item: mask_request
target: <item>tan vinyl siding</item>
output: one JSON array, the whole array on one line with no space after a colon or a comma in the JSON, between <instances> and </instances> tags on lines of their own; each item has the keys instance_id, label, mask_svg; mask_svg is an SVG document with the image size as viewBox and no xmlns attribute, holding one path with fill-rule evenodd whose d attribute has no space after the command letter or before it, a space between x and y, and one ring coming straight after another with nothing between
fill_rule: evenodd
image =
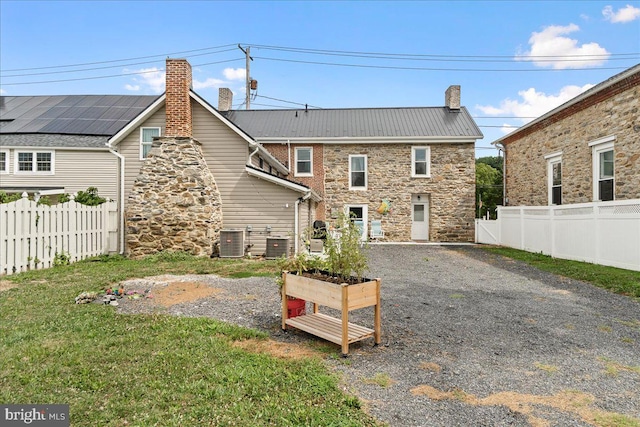
<instances>
[{"instance_id":1,"label":"tan vinyl siding","mask_svg":"<svg viewBox=\"0 0 640 427\"><path fill-rule=\"evenodd\" d=\"M258 255L264 253L266 246L266 236L290 237L293 242L293 231L295 202L302 194L248 175L244 169L249 155L248 143L227 126L199 105L193 107L193 125L194 137L202 143L206 161L212 171L222 198L223 208L223 225L225 229L237 228L246 230L246 225L251 225L253 230L250 235L252 247L251 254ZM271 234L267 233L266 227L271 226ZM245 232L245 237L248 241L249 236Z\"/></svg>"},{"instance_id":2,"label":"tan vinyl siding","mask_svg":"<svg viewBox=\"0 0 640 427\"><path fill-rule=\"evenodd\" d=\"M106 151L72 150L38 149L4 149L9 153L8 173L0 175L0 180L2 187L63 187L66 193L71 194L79 191L83 191L92 186L97 188L100 196L112 199L117 199L118 160L116 156ZM14 161L17 151L55 152L53 164L54 174L14 174Z\"/></svg>"},{"instance_id":3,"label":"tan vinyl siding","mask_svg":"<svg viewBox=\"0 0 640 427\"><path fill-rule=\"evenodd\" d=\"M206 161L213 174L221 196L223 207L223 229L246 229L247 225L251 225L253 230L249 236L245 231L246 244L251 239L252 255L260 255L266 251L266 236L277 236L294 238L294 214L295 202L302 194L275 184L248 175L245 168L250 152L249 143L198 103L192 101L193 135L202 145ZM140 127L161 127L164 135L165 108L162 108L140 126L135 128L118 146L118 151L126 157L125 174L125 201L139 172L142 162L139 158ZM267 226L271 226L271 232L267 234Z\"/></svg>"},{"instance_id":4,"label":"tan vinyl siding","mask_svg":"<svg viewBox=\"0 0 640 427\"><path fill-rule=\"evenodd\" d=\"M131 189L135 180L138 175L143 162L140 158L140 129L144 127L160 127L162 136L165 132L165 109L163 107L141 125L132 130L117 147L118 152L125 157L125 200Z\"/></svg>"}]
</instances>

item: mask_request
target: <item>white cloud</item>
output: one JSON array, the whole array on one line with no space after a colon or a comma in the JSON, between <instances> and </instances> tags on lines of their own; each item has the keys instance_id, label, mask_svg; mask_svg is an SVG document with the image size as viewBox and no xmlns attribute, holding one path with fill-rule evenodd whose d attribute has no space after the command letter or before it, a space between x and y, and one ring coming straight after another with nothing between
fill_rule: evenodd
<instances>
[{"instance_id":1,"label":"white cloud","mask_svg":"<svg viewBox=\"0 0 640 427\"><path fill-rule=\"evenodd\" d=\"M485 114L497 116L511 116L518 117L517 120L523 124L527 123L540 116L568 101L594 86L590 83L581 87L573 85L562 87L558 94L552 94L548 95L533 88L517 92L520 98L515 100L508 98L500 102L499 107L478 105L475 108L481 111ZM505 123L501 129L505 133L509 133L515 129L507 127Z\"/></svg>"},{"instance_id":2,"label":"white cloud","mask_svg":"<svg viewBox=\"0 0 640 427\"><path fill-rule=\"evenodd\" d=\"M246 78L246 70L243 68L224 68L223 73L224 77L228 80L245 80Z\"/></svg>"},{"instance_id":3,"label":"white cloud","mask_svg":"<svg viewBox=\"0 0 640 427\"><path fill-rule=\"evenodd\" d=\"M213 78L207 78L206 80L202 81L197 80L193 79L193 89L196 90L208 88L218 88L224 85L226 81L222 80Z\"/></svg>"},{"instance_id":4,"label":"white cloud","mask_svg":"<svg viewBox=\"0 0 640 427\"><path fill-rule=\"evenodd\" d=\"M136 73L136 77L133 78L135 85L126 85L132 88L138 87L138 90L142 89L144 91L146 88L154 93L162 93L165 88L165 72L159 70L155 67L150 68L135 70L124 69L124 73Z\"/></svg>"},{"instance_id":5,"label":"white cloud","mask_svg":"<svg viewBox=\"0 0 640 427\"><path fill-rule=\"evenodd\" d=\"M125 87L126 90L133 91L138 91L140 90L140 86L138 85L134 85L126 84Z\"/></svg>"},{"instance_id":6,"label":"white cloud","mask_svg":"<svg viewBox=\"0 0 640 427\"><path fill-rule=\"evenodd\" d=\"M574 32L579 31L579 27L573 23L567 26L550 26L545 28L540 32L533 32L529 40L530 50L516 55L515 60L531 61L538 66L543 67L551 67L555 69L579 68L602 65L611 54L605 49L596 43L590 43L579 45L577 40L564 36Z\"/></svg>"},{"instance_id":7,"label":"white cloud","mask_svg":"<svg viewBox=\"0 0 640 427\"><path fill-rule=\"evenodd\" d=\"M605 6L602 12L604 19L613 23L625 23L633 21L640 18L640 8L636 8L629 4L627 4L624 8L620 8L617 12L614 12L613 7L609 5Z\"/></svg>"}]
</instances>

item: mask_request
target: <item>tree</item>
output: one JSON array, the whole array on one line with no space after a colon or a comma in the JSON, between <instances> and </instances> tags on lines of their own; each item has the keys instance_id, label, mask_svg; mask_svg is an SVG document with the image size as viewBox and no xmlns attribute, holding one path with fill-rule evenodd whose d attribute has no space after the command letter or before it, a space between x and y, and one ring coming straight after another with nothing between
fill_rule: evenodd
<instances>
[{"instance_id":1,"label":"tree","mask_svg":"<svg viewBox=\"0 0 640 427\"><path fill-rule=\"evenodd\" d=\"M484 157L476 160L476 217L485 217L488 211L490 218L496 219L496 206L503 204L502 197L503 197L502 164L502 157Z\"/></svg>"}]
</instances>

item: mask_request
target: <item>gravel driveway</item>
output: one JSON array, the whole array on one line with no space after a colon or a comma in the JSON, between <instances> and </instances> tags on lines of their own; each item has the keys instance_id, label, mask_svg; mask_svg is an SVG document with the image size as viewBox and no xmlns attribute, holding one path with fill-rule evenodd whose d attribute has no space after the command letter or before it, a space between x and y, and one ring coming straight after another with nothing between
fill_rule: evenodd
<instances>
[{"instance_id":1,"label":"gravel driveway","mask_svg":"<svg viewBox=\"0 0 640 427\"><path fill-rule=\"evenodd\" d=\"M368 276L382 278L382 314L383 346L373 347L372 339L351 345L349 358L327 357L329 366L342 374L346 389L360 396L370 414L392 426L617 426L630 419L640 423L640 303L629 298L613 294L584 283L543 272L519 262L492 255L474 246L374 245L369 249L370 269ZM280 330L280 303L276 285L269 278L225 279L214 276L190 276L180 280L197 280L215 288L217 292L197 300L169 306L166 311L179 315L206 316L268 331L275 341L302 342L319 339L300 331L292 330L285 333ZM350 321L373 328L373 309L365 308L351 313ZM121 312L140 312L150 308L139 301L128 301L118 306ZM132 281L127 287L146 286Z\"/></svg>"}]
</instances>

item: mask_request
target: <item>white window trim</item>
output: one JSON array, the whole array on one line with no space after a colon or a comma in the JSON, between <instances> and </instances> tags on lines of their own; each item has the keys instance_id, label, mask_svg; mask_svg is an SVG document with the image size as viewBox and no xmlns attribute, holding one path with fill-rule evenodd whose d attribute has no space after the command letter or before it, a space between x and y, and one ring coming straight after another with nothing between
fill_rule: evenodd
<instances>
[{"instance_id":1,"label":"white window trim","mask_svg":"<svg viewBox=\"0 0 640 427\"><path fill-rule=\"evenodd\" d=\"M349 156L349 164L348 171L349 189L358 191L359 190L363 190L361 191L367 190L368 186L368 156L365 154L353 154ZM355 157L364 157L364 186L360 187L356 187L352 186L352 174L351 163L352 165L351 159Z\"/></svg>"},{"instance_id":2,"label":"white window trim","mask_svg":"<svg viewBox=\"0 0 640 427\"><path fill-rule=\"evenodd\" d=\"M547 161L547 177L548 199L548 205L552 206L553 202L553 165L558 163L562 164L562 152L559 152L544 156Z\"/></svg>"},{"instance_id":3,"label":"white window trim","mask_svg":"<svg viewBox=\"0 0 640 427\"><path fill-rule=\"evenodd\" d=\"M313 147L296 147L294 151L295 152L294 157L295 166L294 169L294 176L299 177L312 177L314 169L312 168L314 167L313 162ZM298 151L303 149L311 151L310 152L310 172L308 173L299 173L298 170Z\"/></svg>"},{"instance_id":4,"label":"white window trim","mask_svg":"<svg viewBox=\"0 0 640 427\"><path fill-rule=\"evenodd\" d=\"M369 222L368 213L368 204L348 204L344 206L344 213L349 217L349 208L362 208L362 216L363 226L361 239L366 242L368 234L368 220Z\"/></svg>"},{"instance_id":5,"label":"white window trim","mask_svg":"<svg viewBox=\"0 0 640 427\"><path fill-rule=\"evenodd\" d=\"M139 137L139 159L141 160L145 160L143 146L146 145L152 146L152 142L143 142L143 130L146 129L157 129L158 131L158 136L162 136L162 131L160 127L142 127L140 128Z\"/></svg>"},{"instance_id":6,"label":"white window trim","mask_svg":"<svg viewBox=\"0 0 640 427\"><path fill-rule=\"evenodd\" d=\"M430 146L413 146L411 154L411 177L416 178L430 178ZM415 154L417 149L425 149L426 165L426 174L416 174L415 168L416 158Z\"/></svg>"},{"instance_id":7,"label":"white window trim","mask_svg":"<svg viewBox=\"0 0 640 427\"><path fill-rule=\"evenodd\" d=\"M0 170L0 174L8 174L9 172L9 150L0 150L0 153L4 153L5 154L4 169L5 170Z\"/></svg>"},{"instance_id":8,"label":"white window trim","mask_svg":"<svg viewBox=\"0 0 640 427\"><path fill-rule=\"evenodd\" d=\"M14 150L14 175L55 175L55 151L51 150ZM41 154L46 153L51 154L51 171L37 171L37 154ZM33 155L32 164L32 171L19 171L19 153L30 153Z\"/></svg>"},{"instance_id":9,"label":"white window trim","mask_svg":"<svg viewBox=\"0 0 640 427\"><path fill-rule=\"evenodd\" d=\"M614 149L615 135L608 136L589 143L589 145L592 149L592 173L593 195L593 201L600 201L599 196L600 166L600 162L599 158L601 152L609 151ZM615 176L616 172L615 163L615 150L614 152L614 174L613 181L614 183L613 200L615 200Z\"/></svg>"}]
</instances>

